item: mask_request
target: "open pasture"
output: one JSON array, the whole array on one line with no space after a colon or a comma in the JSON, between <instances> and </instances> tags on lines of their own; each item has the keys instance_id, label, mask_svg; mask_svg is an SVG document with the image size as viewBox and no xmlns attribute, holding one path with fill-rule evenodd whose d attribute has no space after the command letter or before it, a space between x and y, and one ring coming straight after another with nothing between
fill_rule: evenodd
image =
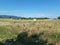
<instances>
[{"instance_id":1,"label":"open pasture","mask_svg":"<svg viewBox=\"0 0 60 45\"><path fill-rule=\"evenodd\" d=\"M59 44L60 42L60 20L35 20L37 21L29 20L25 20L17 19L19 20L15 19L0 19L0 41L7 39L13 38L14 40L16 38L17 34L21 33L19 32L27 31L29 35L33 34L34 33L38 34L42 32L44 32L43 38L48 38L50 42L51 41L56 40L57 44Z\"/></svg>"}]
</instances>

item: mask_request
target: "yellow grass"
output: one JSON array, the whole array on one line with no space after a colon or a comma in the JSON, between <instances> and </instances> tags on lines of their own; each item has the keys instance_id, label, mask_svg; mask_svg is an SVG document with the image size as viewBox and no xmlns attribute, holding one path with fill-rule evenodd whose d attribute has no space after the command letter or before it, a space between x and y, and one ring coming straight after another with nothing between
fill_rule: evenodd
<instances>
[{"instance_id":1,"label":"yellow grass","mask_svg":"<svg viewBox=\"0 0 60 45\"><path fill-rule=\"evenodd\" d=\"M58 34L60 33L60 20L36 20L36 21L33 21L33 20L21 20L20 18L18 21L17 19L0 19L0 27L4 27L4 32L8 33L6 35L10 34L9 35L13 35L12 37L16 34L20 33L21 31L27 31L29 34L32 34L32 33L39 33L44 31L45 32L45 37L51 36L52 34L55 35L55 33ZM10 38L9 36L8 38ZM4 35L3 38L4 38ZM0 35L2 35L0 34ZM1 29L0 30L1 30ZM52 36L53 37L53 36ZM52 39L53 39L53 38Z\"/></svg>"}]
</instances>

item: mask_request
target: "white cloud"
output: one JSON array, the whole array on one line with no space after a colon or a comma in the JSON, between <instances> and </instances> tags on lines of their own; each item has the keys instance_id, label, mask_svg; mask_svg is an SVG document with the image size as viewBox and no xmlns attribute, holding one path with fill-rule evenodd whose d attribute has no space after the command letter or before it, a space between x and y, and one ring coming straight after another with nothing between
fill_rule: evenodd
<instances>
[{"instance_id":1,"label":"white cloud","mask_svg":"<svg viewBox=\"0 0 60 45\"><path fill-rule=\"evenodd\" d=\"M0 15L12 15L25 17L54 17L54 15L50 14L39 13L35 13L27 12L23 10L13 10L9 11L0 11ZM56 16L58 16L57 14Z\"/></svg>"}]
</instances>

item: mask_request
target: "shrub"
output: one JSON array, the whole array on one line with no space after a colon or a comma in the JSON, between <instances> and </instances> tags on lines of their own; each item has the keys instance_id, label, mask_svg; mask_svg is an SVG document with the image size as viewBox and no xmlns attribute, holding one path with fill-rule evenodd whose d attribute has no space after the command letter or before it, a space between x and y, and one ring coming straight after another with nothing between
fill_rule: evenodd
<instances>
[{"instance_id":1,"label":"shrub","mask_svg":"<svg viewBox=\"0 0 60 45\"><path fill-rule=\"evenodd\" d=\"M60 19L60 15L59 17L56 18L59 19Z\"/></svg>"}]
</instances>

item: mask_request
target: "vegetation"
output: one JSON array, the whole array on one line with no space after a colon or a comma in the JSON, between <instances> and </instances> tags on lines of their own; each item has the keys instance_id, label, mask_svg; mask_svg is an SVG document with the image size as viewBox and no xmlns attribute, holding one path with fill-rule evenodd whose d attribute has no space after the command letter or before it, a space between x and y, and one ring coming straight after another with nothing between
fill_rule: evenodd
<instances>
[{"instance_id":1,"label":"vegetation","mask_svg":"<svg viewBox=\"0 0 60 45\"><path fill-rule=\"evenodd\" d=\"M46 17L42 18L34 18L30 17L28 18L24 17L12 16L4 15L0 15L0 18L7 18L18 19L22 19L26 20L24 19L28 20L31 19L29 20L36 19L50 19Z\"/></svg>"},{"instance_id":2,"label":"vegetation","mask_svg":"<svg viewBox=\"0 0 60 45\"><path fill-rule=\"evenodd\" d=\"M33 34L29 36L28 37L28 33L27 32L23 32L21 33L17 36L17 37L15 41L12 39L7 39L4 43L0 43L0 45L55 45L55 43L54 42L50 43L48 43L48 39L45 39L45 41L42 37L42 35L45 33L43 32L38 35L37 34Z\"/></svg>"},{"instance_id":3,"label":"vegetation","mask_svg":"<svg viewBox=\"0 0 60 45\"><path fill-rule=\"evenodd\" d=\"M59 19L60 19L60 15L59 17L56 18Z\"/></svg>"},{"instance_id":4,"label":"vegetation","mask_svg":"<svg viewBox=\"0 0 60 45\"><path fill-rule=\"evenodd\" d=\"M58 20L51 20L47 19L43 20L37 20L35 21L31 20L27 20L17 19L19 20L14 19L2 18L0 18L0 42L1 40L0 44L3 45L7 42L11 41L13 42L10 42L10 45L13 45L11 43L14 43L14 45L16 41L17 42L16 45L17 45L19 41L20 44L19 45L21 44L21 45L22 45L26 44L24 45L28 45L30 44L27 43L31 41L30 45L31 45L35 44L33 45L60 45L60 20L56 19ZM27 36L26 36L24 32L26 32ZM40 44L41 41L43 44ZM23 44L21 43L23 42L23 43L25 44ZM28 33L28 34L27 35L27 33ZM17 35L18 35L18 36L17 37ZM24 36L23 37L23 35L24 35ZM25 40L25 41L24 42L24 40ZM45 43L45 41L46 41L46 42Z\"/></svg>"}]
</instances>

